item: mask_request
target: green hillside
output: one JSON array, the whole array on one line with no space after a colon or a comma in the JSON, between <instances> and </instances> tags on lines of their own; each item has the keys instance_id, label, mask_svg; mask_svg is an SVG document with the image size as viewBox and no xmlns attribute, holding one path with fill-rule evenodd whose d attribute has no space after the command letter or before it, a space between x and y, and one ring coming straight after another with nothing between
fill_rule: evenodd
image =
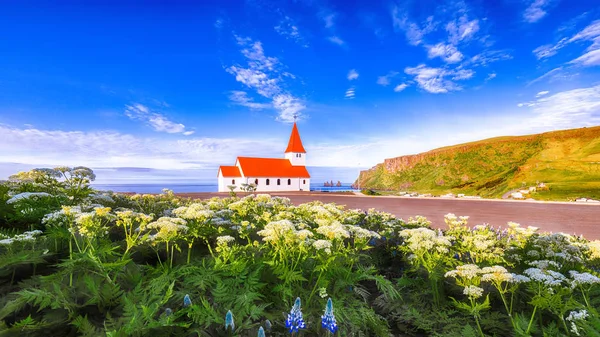
<instances>
[{"instance_id":1,"label":"green hillside","mask_svg":"<svg viewBox=\"0 0 600 337\"><path fill-rule=\"evenodd\" d=\"M488 197L501 197L503 193L524 186L534 186L539 182L544 182L549 189L533 194L534 198L542 200L570 200L579 197L600 199L600 126L594 127L557 131L525 136L495 138L436 149L425 153L388 159L372 168L361 172L356 182L361 188L365 188L440 194L451 192Z\"/></svg>"}]
</instances>

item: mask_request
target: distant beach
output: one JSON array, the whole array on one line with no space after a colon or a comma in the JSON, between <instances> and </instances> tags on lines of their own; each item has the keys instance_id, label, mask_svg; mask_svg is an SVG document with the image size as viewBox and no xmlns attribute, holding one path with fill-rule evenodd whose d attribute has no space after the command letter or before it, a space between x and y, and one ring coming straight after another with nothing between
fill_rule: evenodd
<instances>
[{"instance_id":1,"label":"distant beach","mask_svg":"<svg viewBox=\"0 0 600 337\"><path fill-rule=\"evenodd\" d=\"M140 183L136 184L92 184L91 187L98 190L118 192L151 193L160 193L164 188L169 189L177 193L211 192L217 192L218 188L217 184L193 184L153 183L143 184L145 183ZM324 187L322 183L313 183L310 187L311 191L330 192L334 192L356 191L352 188L350 183L343 183L342 186Z\"/></svg>"}]
</instances>

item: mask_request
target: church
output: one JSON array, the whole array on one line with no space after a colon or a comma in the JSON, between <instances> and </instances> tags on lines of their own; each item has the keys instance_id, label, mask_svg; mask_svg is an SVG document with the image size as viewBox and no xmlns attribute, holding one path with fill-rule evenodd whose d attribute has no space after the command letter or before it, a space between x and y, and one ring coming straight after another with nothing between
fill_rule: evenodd
<instances>
[{"instance_id":1,"label":"church","mask_svg":"<svg viewBox=\"0 0 600 337\"><path fill-rule=\"evenodd\" d=\"M285 151L284 158L267 158L245 157L237 157L236 161L234 166L220 166L218 173L218 192L230 192L229 186L235 186L234 191L241 191L242 184L253 184L258 192L293 191L310 191L310 175L306 168L306 152L303 146L296 123L294 122L288 145Z\"/></svg>"}]
</instances>

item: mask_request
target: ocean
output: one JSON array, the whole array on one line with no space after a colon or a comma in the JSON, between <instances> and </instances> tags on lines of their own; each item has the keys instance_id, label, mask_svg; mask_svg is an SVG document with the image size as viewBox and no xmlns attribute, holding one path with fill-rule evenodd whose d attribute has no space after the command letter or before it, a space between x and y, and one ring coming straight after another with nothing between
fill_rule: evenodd
<instances>
[{"instance_id":1,"label":"ocean","mask_svg":"<svg viewBox=\"0 0 600 337\"><path fill-rule=\"evenodd\" d=\"M169 189L177 193L200 192L217 192L218 188L218 184L180 184L166 183L162 184L158 183L147 183L149 184L140 183L138 184L94 184L90 185L97 190L120 192L149 193L160 193L165 188ZM312 183L310 190L314 191L330 192L335 191L356 191L351 188L351 183L346 183L339 187L324 187L322 183Z\"/></svg>"}]
</instances>

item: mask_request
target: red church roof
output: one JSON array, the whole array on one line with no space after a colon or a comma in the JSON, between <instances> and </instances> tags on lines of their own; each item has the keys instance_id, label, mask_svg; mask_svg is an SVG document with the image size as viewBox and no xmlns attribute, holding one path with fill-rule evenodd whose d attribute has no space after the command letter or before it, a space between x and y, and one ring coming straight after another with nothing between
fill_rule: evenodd
<instances>
[{"instance_id":1,"label":"red church roof","mask_svg":"<svg viewBox=\"0 0 600 337\"><path fill-rule=\"evenodd\" d=\"M222 172L223 177L241 177L241 174L238 167L236 166L220 166L219 170Z\"/></svg>"},{"instance_id":2,"label":"red church roof","mask_svg":"<svg viewBox=\"0 0 600 337\"><path fill-rule=\"evenodd\" d=\"M290 161L287 159L265 158L243 157L238 157L237 160L245 177L271 177L294 178L311 178L305 166L292 166ZM299 143L303 151L302 144Z\"/></svg>"},{"instance_id":3,"label":"red church roof","mask_svg":"<svg viewBox=\"0 0 600 337\"><path fill-rule=\"evenodd\" d=\"M285 152L286 153L292 152L301 153L306 153L306 152L302 144L302 142L298 131L296 123L294 123L292 131L287 148Z\"/></svg>"}]
</instances>

